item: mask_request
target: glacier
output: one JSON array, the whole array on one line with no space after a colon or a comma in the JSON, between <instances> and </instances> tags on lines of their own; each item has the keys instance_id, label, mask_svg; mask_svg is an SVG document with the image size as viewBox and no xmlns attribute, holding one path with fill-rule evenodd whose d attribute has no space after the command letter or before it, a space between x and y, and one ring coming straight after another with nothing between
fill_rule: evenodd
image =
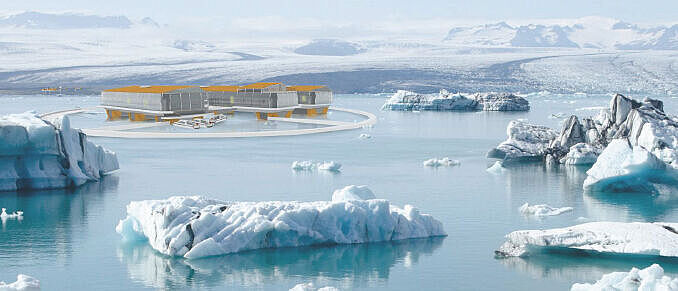
<instances>
[{"instance_id":1,"label":"glacier","mask_svg":"<svg viewBox=\"0 0 678 291\"><path fill-rule=\"evenodd\" d=\"M540 230L522 230L512 232L506 236L506 242L499 247L494 253L499 257L524 257L543 250L561 250L565 249L583 251L604 254L616 254L673 257L678 257L678 223L665 223L661 222L649 223L634 222L630 223L618 222L591 222L564 228Z\"/></svg>"},{"instance_id":2,"label":"glacier","mask_svg":"<svg viewBox=\"0 0 678 291\"><path fill-rule=\"evenodd\" d=\"M555 208L545 204L530 205L529 203L524 203L519 209L520 213L527 216L529 215L537 217L552 216L559 215L564 213L573 211L573 207L567 207Z\"/></svg>"},{"instance_id":3,"label":"glacier","mask_svg":"<svg viewBox=\"0 0 678 291\"><path fill-rule=\"evenodd\" d=\"M672 278L665 276L663 268L657 264L654 264L642 270L634 267L628 272L614 272L603 275L601 279L592 284L584 283L576 283L571 286L571 291L608 290L678 290L678 278Z\"/></svg>"},{"instance_id":4,"label":"glacier","mask_svg":"<svg viewBox=\"0 0 678 291\"><path fill-rule=\"evenodd\" d=\"M392 95L382 107L382 110L407 111L418 111L422 110L441 111L529 111L529 102L525 99L516 95L507 93L478 93L468 97L459 93L453 94L446 90L442 90L437 94L421 94L410 91L403 90L399 90Z\"/></svg>"},{"instance_id":5,"label":"glacier","mask_svg":"<svg viewBox=\"0 0 678 291\"><path fill-rule=\"evenodd\" d=\"M423 162L423 165L428 167L453 166L457 166L461 164L460 161L451 159L447 157L446 157L438 159L439 158L432 158L427 160Z\"/></svg>"},{"instance_id":6,"label":"glacier","mask_svg":"<svg viewBox=\"0 0 678 291\"><path fill-rule=\"evenodd\" d=\"M116 230L126 242L147 241L153 249L167 256L179 256L191 259L265 248L293 247L315 245L365 243L369 242L390 241L446 235L441 222L409 205L399 208L382 199L335 201L298 202L294 201L244 202L227 202L196 196L175 196L164 200L133 201L127 207L127 217L118 223Z\"/></svg>"},{"instance_id":7,"label":"glacier","mask_svg":"<svg viewBox=\"0 0 678 291\"><path fill-rule=\"evenodd\" d=\"M0 117L0 170L0 191L9 191L74 187L80 186L89 181L97 181L104 175L119 168L116 154L87 140L87 136L77 129L72 128L68 116L43 119L31 112L20 114L12 114Z\"/></svg>"},{"instance_id":8,"label":"glacier","mask_svg":"<svg viewBox=\"0 0 678 291\"><path fill-rule=\"evenodd\" d=\"M30 276L22 274L17 275L17 281L10 283L6 283L0 280L0 291L35 291L40 290L40 281Z\"/></svg>"}]
</instances>

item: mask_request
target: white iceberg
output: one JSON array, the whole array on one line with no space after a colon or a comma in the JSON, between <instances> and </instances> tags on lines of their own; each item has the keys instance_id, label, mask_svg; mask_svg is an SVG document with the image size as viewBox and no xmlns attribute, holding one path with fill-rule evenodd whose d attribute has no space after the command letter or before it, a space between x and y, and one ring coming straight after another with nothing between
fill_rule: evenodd
<instances>
[{"instance_id":1,"label":"white iceberg","mask_svg":"<svg viewBox=\"0 0 678 291\"><path fill-rule=\"evenodd\" d=\"M0 214L0 220L2 223L4 225L8 219L13 219L22 220L23 218L23 211L17 211L10 214L9 215L6 211L6 208L2 208Z\"/></svg>"},{"instance_id":2,"label":"white iceberg","mask_svg":"<svg viewBox=\"0 0 678 291\"><path fill-rule=\"evenodd\" d=\"M27 275L19 274L17 277L17 281L10 283L6 283L0 280L0 291L33 291L40 290L40 284L39 280Z\"/></svg>"},{"instance_id":3,"label":"white iceberg","mask_svg":"<svg viewBox=\"0 0 678 291\"><path fill-rule=\"evenodd\" d=\"M334 202L346 201L355 200L363 200L376 199L375 194L365 185L358 186L354 185L351 185L334 191L332 197L331 201Z\"/></svg>"},{"instance_id":4,"label":"white iceberg","mask_svg":"<svg viewBox=\"0 0 678 291\"><path fill-rule=\"evenodd\" d=\"M667 183L671 180L675 181L676 174L676 170L667 166L666 164L650 152L640 146L632 146L627 139L618 139L612 141L605 149L591 168L587 172L587 177L583 184L584 188L596 191L629 192L636 191L647 191L654 192L658 191L654 187L654 183Z\"/></svg>"},{"instance_id":5,"label":"white iceberg","mask_svg":"<svg viewBox=\"0 0 678 291\"><path fill-rule=\"evenodd\" d=\"M363 133L359 135L359 139L370 139L372 136L369 134Z\"/></svg>"},{"instance_id":6,"label":"white iceberg","mask_svg":"<svg viewBox=\"0 0 678 291\"><path fill-rule=\"evenodd\" d=\"M556 250L565 249L587 251L608 254L628 254L654 256L678 257L678 223L644 223L636 222L632 223L614 222L591 222L564 228L541 230L528 230L514 231L506 236L506 241L495 253L499 257L526 256L533 252L552 249Z\"/></svg>"},{"instance_id":7,"label":"white iceberg","mask_svg":"<svg viewBox=\"0 0 678 291\"><path fill-rule=\"evenodd\" d=\"M391 205L388 200L376 199L366 200L299 202L294 201L286 202L279 201L261 202L226 202L195 196L178 196L163 200L132 201L127 207L127 217L118 223L116 230L126 241L147 240L154 249L165 255L192 258L220 255L255 249L331 244L344 244L400 240L404 239L429 237L446 235L440 222L429 215L420 213L417 209L409 205L402 208Z\"/></svg>"},{"instance_id":8,"label":"white iceberg","mask_svg":"<svg viewBox=\"0 0 678 291\"><path fill-rule=\"evenodd\" d=\"M332 287L329 286L320 288L316 287L314 283L312 282L308 282L310 283L301 283L294 286L293 288L289 289L289 291L338 291L339 289Z\"/></svg>"},{"instance_id":9,"label":"white iceberg","mask_svg":"<svg viewBox=\"0 0 678 291\"><path fill-rule=\"evenodd\" d=\"M477 111L481 110L488 111L529 111L529 102L525 99L516 95L507 93L483 93L474 94L468 97L459 93L452 94L446 90L442 90L437 94L421 94L404 90L399 90L392 95L382 107L382 110L409 111L419 111L423 110L442 111Z\"/></svg>"},{"instance_id":10,"label":"white iceberg","mask_svg":"<svg viewBox=\"0 0 678 291\"><path fill-rule=\"evenodd\" d=\"M664 275L664 270L658 264L654 264L642 270L633 267L629 272L615 272L603 275L602 278L593 284L581 283L572 284L571 291L622 290L678 290L678 278L671 278Z\"/></svg>"},{"instance_id":11,"label":"white iceberg","mask_svg":"<svg viewBox=\"0 0 678 291\"><path fill-rule=\"evenodd\" d=\"M538 217L549 216L554 216L562 214L568 212L573 211L573 207L567 207L555 208L545 204L529 205L529 203L524 203L519 209L520 213L524 215L529 215Z\"/></svg>"},{"instance_id":12,"label":"white iceberg","mask_svg":"<svg viewBox=\"0 0 678 291\"><path fill-rule=\"evenodd\" d=\"M578 143L570 147L569 152L560 161L561 164L572 165L590 165L595 163L600 153L598 149L588 144L584 143Z\"/></svg>"},{"instance_id":13,"label":"white iceberg","mask_svg":"<svg viewBox=\"0 0 678 291\"><path fill-rule=\"evenodd\" d=\"M500 159L507 161L521 161L542 160L546 150L549 146L550 142L557 137L557 133L553 130L547 127L529 124L524 122L514 120L510 122L507 128L507 133L508 139L500 144L489 152L486 157Z\"/></svg>"},{"instance_id":14,"label":"white iceberg","mask_svg":"<svg viewBox=\"0 0 678 291\"><path fill-rule=\"evenodd\" d=\"M451 166L457 166L461 164L460 161L451 159L447 157L445 157L440 159L436 158L429 159L423 162L423 165L429 167Z\"/></svg>"},{"instance_id":15,"label":"white iceberg","mask_svg":"<svg viewBox=\"0 0 678 291\"><path fill-rule=\"evenodd\" d=\"M295 171L308 171L321 170L335 172L339 172L342 166L341 164L333 161L326 161L317 163L312 161L294 161L292 164L291 169Z\"/></svg>"},{"instance_id":16,"label":"white iceberg","mask_svg":"<svg viewBox=\"0 0 678 291\"><path fill-rule=\"evenodd\" d=\"M486 169L487 172L491 173L496 175L504 173L506 170L500 161L496 161L493 165Z\"/></svg>"},{"instance_id":17,"label":"white iceberg","mask_svg":"<svg viewBox=\"0 0 678 291\"><path fill-rule=\"evenodd\" d=\"M30 189L41 189L62 188L79 186L89 181L97 181L105 174L119 168L116 154L87 140L87 136L79 130L71 128L68 117L64 116L50 120L41 119L33 113L28 112L21 114L14 114L0 117L0 191L12 191Z\"/></svg>"}]
</instances>

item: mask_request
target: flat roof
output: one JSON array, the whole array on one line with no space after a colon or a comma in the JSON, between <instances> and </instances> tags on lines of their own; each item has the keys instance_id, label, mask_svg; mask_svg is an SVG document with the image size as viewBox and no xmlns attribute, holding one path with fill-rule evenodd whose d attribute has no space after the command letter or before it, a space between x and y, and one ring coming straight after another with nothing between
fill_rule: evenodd
<instances>
[{"instance_id":1,"label":"flat roof","mask_svg":"<svg viewBox=\"0 0 678 291\"><path fill-rule=\"evenodd\" d=\"M226 92L237 92L240 88L241 90L241 86L201 86L200 88L205 91L209 91Z\"/></svg>"},{"instance_id":2,"label":"flat roof","mask_svg":"<svg viewBox=\"0 0 678 291\"><path fill-rule=\"evenodd\" d=\"M149 86L143 86L133 85L135 86L130 86L118 88L103 90L105 92L119 92L140 93L163 93L186 88L193 87L186 85L171 85Z\"/></svg>"},{"instance_id":3,"label":"flat roof","mask_svg":"<svg viewBox=\"0 0 678 291\"><path fill-rule=\"evenodd\" d=\"M299 85L297 86L289 86L287 87L287 91L313 91L319 89L324 88L327 86L319 85Z\"/></svg>"},{"instance_id":4,"label":"flat roof","mask_svg":"<svg viewBox=\"0 0 678 291\"><path fill-rule=\"evenodd\" d=\"M274 85L278 85L282 83L274 83L264 82L260 82L258 83L254 83L246 85L241 87L241 89L261 89L269 87Z\"/></svg>"}]
</instances>

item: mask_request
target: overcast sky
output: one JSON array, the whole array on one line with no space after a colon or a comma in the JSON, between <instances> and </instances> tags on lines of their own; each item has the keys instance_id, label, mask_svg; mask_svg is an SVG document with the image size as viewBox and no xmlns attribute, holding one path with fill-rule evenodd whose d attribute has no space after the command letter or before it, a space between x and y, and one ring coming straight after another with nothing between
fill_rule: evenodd
<instances>
[{"instance_id":1,"label":"overcast sky","mask_svg":"<svg viewBox=\"0 0 678 291\"><path fill-rule=\"evenodd\" d=\"M315 18L336 21L351 21L360 22L369 20L411 18L423 19L430 18L499 20L533 18L574 18L593 15L612 17L633 22L653 23L678 21L678 0L569 0L565 1L557 0L425 0L381 0L369 1L347 0L331 0L265 1L258 0L222 1L192 0L188 1L174 0L126 0L104 1L80 0L59 1L49 0L24 0L20 1L5 1L0 9L7 11L35 10L40 11L79 11L107 15L126 15L133 18L150 17L164 23L171 23L176 19L276 16L287 18Z\"/></svg>"}]
</instances>

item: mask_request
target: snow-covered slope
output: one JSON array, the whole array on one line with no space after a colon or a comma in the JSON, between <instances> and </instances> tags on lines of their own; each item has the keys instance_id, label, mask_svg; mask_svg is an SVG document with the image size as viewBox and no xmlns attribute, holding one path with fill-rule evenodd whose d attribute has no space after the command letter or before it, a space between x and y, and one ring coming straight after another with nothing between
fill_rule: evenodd
<instances>
[{"instance_id":1,"label":"snow-covered slope","mask_svg":"<svg viewBox=\"0 0 678 291\"><path fill-rule=\"evenodd\" d=\"M514 231L506 236L506 242L495 252L497 256L503 257L518 256L527 256L534 252L552 249L567 249L589 251L607 254L627 254L672 257L678 257L678 223L642 223L636 222L632 223L612 222L592 222L559 229L529 230Z\"/></svg>"},{"instance_id":2,"label":"snow-covered slope","mask_svg":"<svg viewBox=\"0 0 678 291\"><path fill-rule=\"evenodd\" d=\"M292 202L226 202L199 197L177 196L162 200L152 200L131 202L127 207L127 218L119 222L116 231L122 235L125 241L147 240L154 249L165 255L193 258L219 255L263 248L289 247L328 244L339 244L389 241L445 235L442 224L429 215L422 214L410 205L401 208L391 205L387 200L373 199L360 201L360 195L352 195L351 199L345 200L345 195L339 195L343 201Z\"/></svg>"},{"instance_id":3,"label":"snow-covered slope","mask_svg":"<svg viewBox=\"0 0 678 291\"><path fill-rule=\"evenodd\" d=\"M28 189L43 189L73 187L81 185L89 181L99 180L103 175L119 168L116 154L87 140L87 136L77 129L71 128L69 120L67 116L46 120L40 118L33 113L28 112L21 114L16 114L0 117L0 191L8 191Z\"/></svg>"}]
</instances>

